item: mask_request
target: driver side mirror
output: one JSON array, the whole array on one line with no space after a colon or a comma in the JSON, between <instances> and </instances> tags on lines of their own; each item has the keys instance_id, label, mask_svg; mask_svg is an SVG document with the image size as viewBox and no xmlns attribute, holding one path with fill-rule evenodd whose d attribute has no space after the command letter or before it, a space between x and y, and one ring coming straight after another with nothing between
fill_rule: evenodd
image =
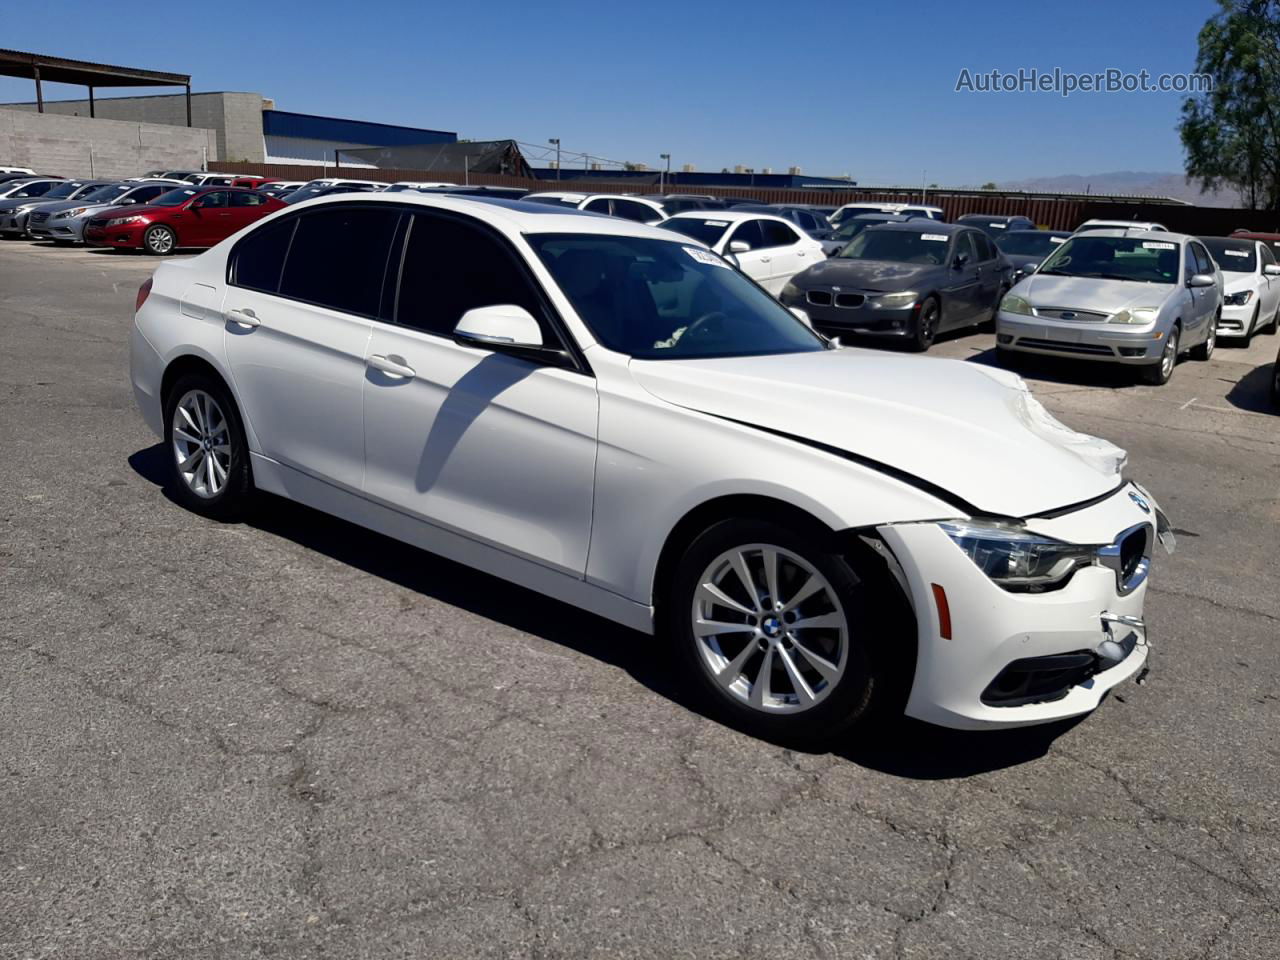
<instances>
[{"instance_id":1,"label":"driver side mirror","mask_svg":"<svg viewBox=\"0 0 1280 960\"><path fill-rule=\"evenodd\" d=\"M1195 288L1201 288L1214 286L1216 281L1211 274L1198 273L1191 276L1187 282L1188 287Z\"/></svg>"},{"instance_id":2,"label":"driver side mirror","mask_svg":"<svg viewBox=\"0 0 1280 960\"><path fill-rule=\"evenodd\" d=\"M747 242L738 240L730 241L729 248L729 252L733 254L738 254L748 252L752 249Z\"/></svg>"},{"instance_id":3,"label":"driver side mirror","mask_svg":"<svg viewBox=\"0 0 1280 960\"><path fill-rule=\"evenodd\" d=\"M1269 276L1280 276L1280 265L1276 264L1265 264L1263 270L1264 275Z\"/></svg>"},{"instance_id":4,"label":"driver side mirror","mask_svg":"<svg viewBox=\"0 0 1280 960\"><path fill-rule=\"evenodd\" d=\"M953 260L953 267L956 269L962 269L969 261L969 255L966 253L957 253Z\"/></svg>"},{"instance_id":5,"label":"driver side mirror","mask_svg":"<svg viewBox=\"0 0 1280 960\"><path fill-rule=\"evenodd\" d=\"M118 205L125 205L136 204L138 201L134 198L126 197L122 198L118 201Z\"/></svg>"}]
</instances>

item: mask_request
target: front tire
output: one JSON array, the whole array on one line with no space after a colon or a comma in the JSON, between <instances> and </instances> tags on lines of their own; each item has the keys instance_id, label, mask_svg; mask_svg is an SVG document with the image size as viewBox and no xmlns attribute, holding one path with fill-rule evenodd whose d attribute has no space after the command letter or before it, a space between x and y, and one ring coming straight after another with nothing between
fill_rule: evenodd
<instances>
[{"instance_id":1,"label":"front tire","mask_svg":"<svg viewBox=\"0 0 1280 960\"><path fill-rule=\"evenodd\" d=\"M786 525L764 520L730 519L713 525L692 543L677 566L663 619L686 678L698 700L731 726L774 740L814 742L839 734L876 706L889 702L903 671L896 671L888 651L914 649L914 626L908 613L886 599L893 596L867 562L841 551L832 533L816 524Z\"/></svg>"},{"instance_id":2,"label":"front tire","mask_svg":"<svg viewBox=\"0 0 1280 960\"><path fill-rule=\"evenodd\" d=\"M143 246L147 253L158 256L164 256L173 253L177 247L177 240L176 235L172 229L163 225L153 225L146 230L143 236Z\"/></svg>"},{"instance_id":3,"label":"front tire","mask_svg":"<svg viewBox=\"0 0 1280 960\"><path fill-rule=\"evenodd\" d=\"M207 374L197 373L180 377L164 397L165 444L175 499L194 512L218 520L235 520L242 514L252 490L248 448L241 420L230 393L219 379Z\"/></svg>"},{"instance_id":4,"label":"front tire","mask_svg":"<svg viewBox=\"0 0 1280 960\"><path fill-rule=\"evenodd\" d=\"M1150 385L1165 385L1171 377L1177 362L1180 338L1179 326L1174 325L1171 329L1160 359L1155 363L1141 367L1141 374L1143 382Z\"/></svg>"},{"instance_id":5,"label":"front tire","mask_svg":"<svg viewBox=\"0 0 1280 960\"><path fill-rule=\"evenodd\" d=\"M941 310L939 301L936 297L930 296L921 305L913 333L909 341L910 348L916 352L926 352L935 341L941 321Z\"/></svg>"}]
</instances>

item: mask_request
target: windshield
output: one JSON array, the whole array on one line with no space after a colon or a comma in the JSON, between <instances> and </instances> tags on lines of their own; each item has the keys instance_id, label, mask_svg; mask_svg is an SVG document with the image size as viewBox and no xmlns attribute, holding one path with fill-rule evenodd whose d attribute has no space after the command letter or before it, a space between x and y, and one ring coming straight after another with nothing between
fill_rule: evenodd
<instances>
[{"instance_id":1,"label":"windshield","mask_svg":"<svg viewBox=\"0 0 1280 960\"><path fill-rule=\"evenodd\" d=\"M66 182L50 189L42 198L47 200L58 199L65 199L72 198L76 192L82 189L84 185L83 182Z\"/></svg>"},{"instance_id":2,"label":"windshield","mask_svg":"<svg viewBox=\"0 0 1280 960\"><path fill-rule=\"evenodd\" d=\"M847 206L837 210L831 219L833 224L838 224L843 222L852 217L864 214L873 213L886 213L893 212L876 205L859 205L857 206Z\"/></svg>"},{"instance_id":3,"label":"windshield","mask_svg":"<svg viewBox=\"0 0 1280 960\"><path fill-rule=\"evenodd\" d=\"M189 188L178 188L162 194L150 202L153 206L178 206L184 203L199 192L197 189Z\"/></svg>"},{"instance_id":4,"label":"windshield","mask_svg":"<svg viewBox=\"0 0 1280 960\"><path fill-rule=\"evenodd\" d=\"M526 238L594 335L608 348L642 359L684 359L700 357L727 357L821 351L825 342L778 302L712 252L674 241L602 235L535 234Z\"/></svg>"},{"instance_id":5,"label":"windshield","mask_svg":"<svg viewBox=\"0 0 1280 960\"><path fill-rule=\"evenodd\" d=\"M871 226L887 222L899 222L892 219L887 215L882 217L871 217L862 220L863 215L850 219L845 219L834 232L833 239L848 242Z\"/></svg>"},{"instance_id":6,"label":"windshield","mask_svg":"<svg viewBox=\"0 0 1280 960\"><path fill-rule=\"evenodd\" d=\"M1046 259L1038 271L1038 275L1058 275L1168 284L1177 283L1180 258L1179 244L1174 242L1147 240L1136 237L1120 237L1079 234L1065 242Z\"/></svg>"},{"instance_id":7,"label":"windshield","mask_svg":"<svg viewBox=\"0 0 1280 960\"><path fill-rule=\"evenodd\" d=\"M920 264L940 265L946 263L950 237L946 234L890 229L884 228L864 231L853 239L839 254L841 258Z\"/></svg>"},{"instance_id":8,"label":"windshield","mask_svg":"<svg viewBox=\"0 0 1280 960\"><path fill-rule=\"evenodd\" d=\"M327 185L310 187L303 187L291 192L287 196L282 198L283 202L291 204L301 202L319 196L323 195L334 188Z\"/></svg>"},{"instance_id":9,"label":"windshield","mask_svg":"<svg viewBox=\"0 0 1280 960\"><path fill-rule=\"evenodd\" d=\"M670 219L658 225L664 229L671 230L698 240L712 247L722 238L729 225L729 221L711 218L705 219L697 217L683 217Z\"/></svg>"},{"instance_id":10,"label":"windshield","mask_svg":"<svg viewBox=\"0 0 1280 960\"><path fill-rule=\"evenodd\" d=\"M130 190L133 185L123 184L100 186L89 191L79 198L87 202L100 202L112 199Z\"/></svg>"},{"instance_id":11,"label":"windshield","mask_svg":"<svg viewBox=\"0 0 1280 960\"><path fill-rule=\"evenodd\" d=\"M1000 251L1006 254L1017 256L1029 256L1044 257L1067 239L1065 235L1057 235L1044 231L1015 231L996 237L995 242Z\"/></svg>"},{"instance_id":12,"label":"windshield","mask_svg":"<svg viewBox=\"0 0 1280 960\"><path fill-rule=\"evenodd\" d=\"M1257 257L1254 243L1250 241L1244 242L1220 238L1209 237L1200 239L1224 272L1252 274L1257 271Z\"/></svg>"}]
</instances>

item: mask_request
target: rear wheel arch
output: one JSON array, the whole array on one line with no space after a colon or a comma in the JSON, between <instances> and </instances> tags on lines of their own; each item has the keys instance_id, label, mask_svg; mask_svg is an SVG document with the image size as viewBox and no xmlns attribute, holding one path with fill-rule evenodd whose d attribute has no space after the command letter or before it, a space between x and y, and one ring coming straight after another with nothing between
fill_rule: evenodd
<instances>
[{"instance_id":1,"label":"rear wheel arch","mask_svg":"<svg viewBox=\"0 0 1280 960\"><path fill-rule=\"evenodd\" d=\"M239 407L238 400L232 387L214 365L207 360L194 354L187 354L174 359L166 366L162 379L160 391L160 399L162 404L166 401L175 383L184 376L190 374L202 374L210 376L220 381ZM240 411L242 417L244 412Z\"/></svg>"}]
</instances>

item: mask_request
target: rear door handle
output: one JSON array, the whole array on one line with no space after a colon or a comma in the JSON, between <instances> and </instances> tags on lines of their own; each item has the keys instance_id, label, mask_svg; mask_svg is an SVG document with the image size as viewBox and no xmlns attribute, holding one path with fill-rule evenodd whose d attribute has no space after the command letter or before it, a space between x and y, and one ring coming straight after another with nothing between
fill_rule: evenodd
<instances>
[{"instance_id":1,"label":"rear door handle","mask_svg":"<svg viewBox=\"0 0 1280 960\"><path fill-rule=\"evenodd\" d=\"M257 318L255 313L252 309L246 308L239 308L227 311L226 316L227 320L247 328L255 328L261 325L261 321Z\"/></svg>"},{"instance_id":2,"label":"rear door handle","mask_svg":"<svg viewBox=\"0 0 1280 960\"><path fill-rule=\"evenodd\" d=\"M403 358L396 356L371 355L368 360L369 366L391 376L409 379L416 377L416 370L404 363Z\"/></svg>"}]
</instances>

